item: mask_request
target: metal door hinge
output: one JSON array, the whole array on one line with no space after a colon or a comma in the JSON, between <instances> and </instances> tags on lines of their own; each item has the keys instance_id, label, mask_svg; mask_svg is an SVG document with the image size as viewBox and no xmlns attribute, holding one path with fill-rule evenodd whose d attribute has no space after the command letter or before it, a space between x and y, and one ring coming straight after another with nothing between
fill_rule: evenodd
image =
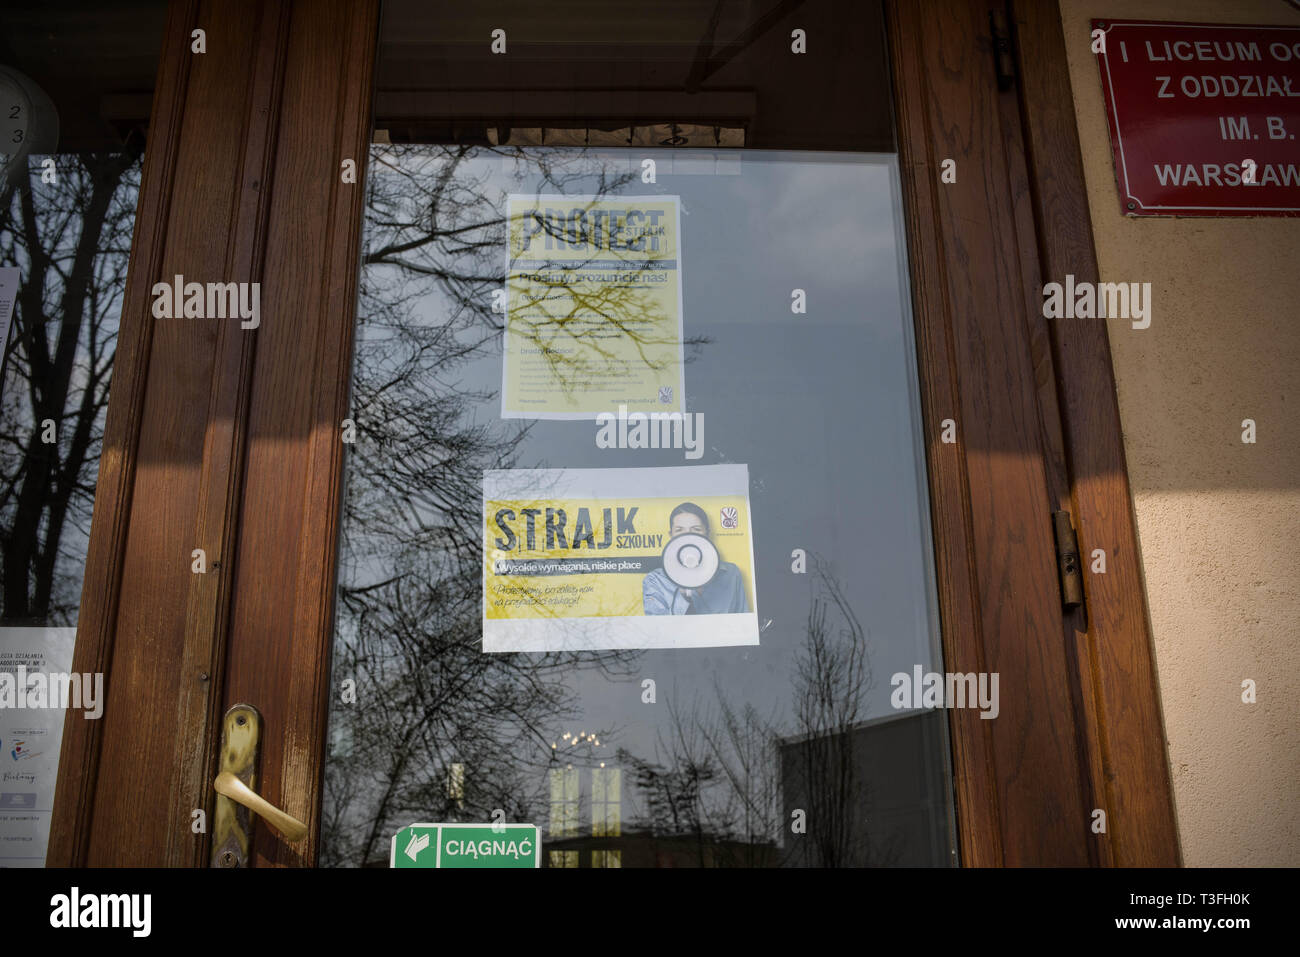
<instances>
[{"instance_id":1,"label":"metal door hinge","mask_svg":"<svg viewBox=\"0 0 1300 957\"><path fill-rule=\"evenodd\" d=\"M991 10L989 15L992 34L995 69L999 90L1004 91L1009 90L1015 83L1016 73L1012 33L1009 18L1004 10Z\"/></svg>"},{"instance_id":2,"label":"metal door hinge","mask_svg":"<svg viewBox=\"0 0 1300 957\"><path fill-rule=\"evenodd\" d=\"M1076 535L1068 511L1055 511L1053 515L1053 524L1063 607L1068 610L1077 607L1083 603L1084 598L1081 566Z\"/></svg>"}]
</instances>

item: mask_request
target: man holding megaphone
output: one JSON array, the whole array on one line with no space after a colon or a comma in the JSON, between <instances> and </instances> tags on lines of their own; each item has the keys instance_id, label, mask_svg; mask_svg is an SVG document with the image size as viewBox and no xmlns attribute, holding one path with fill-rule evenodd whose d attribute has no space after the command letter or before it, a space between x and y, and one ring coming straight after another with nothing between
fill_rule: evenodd
<instances>
[{"instance_id":1,"label":"man holding megaphone","mask_svg":"<svg viewBox=\"0 0 1300 957\"><path fill-rule=\"evenodd\" d=\"M648 573L643 582L643 606L645 615L720 614L746 613L748 609L742 574L735 564L721 560L716 548L709 538L709 520L704 510L690 501L674 508L669 520L670 539L663 552L663 566Z\"/></svg>"}]
</instances>

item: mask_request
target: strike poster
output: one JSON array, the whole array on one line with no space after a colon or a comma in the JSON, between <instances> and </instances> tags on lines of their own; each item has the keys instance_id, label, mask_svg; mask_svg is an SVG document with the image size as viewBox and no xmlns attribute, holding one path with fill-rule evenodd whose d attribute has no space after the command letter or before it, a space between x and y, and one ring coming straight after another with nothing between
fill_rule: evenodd
<instances>
[{"instance_id":1,"label":"strike poster","mask_svg":"<svg viewBox=\"0 0 1300 957\"><path fill-rule=\"evenodd\" d=\"M747 465L715 465L659 468L500 470L484 473L483 651L498 652L712 647L759 644Z\"/></svg>"},{"instance_id":2,"label":"strike poster","mask_svg":"<svg viewBox=\"0 0 1300 957\"><path fill-rule=\"evenodd\" d=\"M679 197L673 196L598 197L511 194L507 199L508 251L502 397L502 418L585 419L626 406L629 411L683 412L684 369Z\"/></svg>"}]
</instances>

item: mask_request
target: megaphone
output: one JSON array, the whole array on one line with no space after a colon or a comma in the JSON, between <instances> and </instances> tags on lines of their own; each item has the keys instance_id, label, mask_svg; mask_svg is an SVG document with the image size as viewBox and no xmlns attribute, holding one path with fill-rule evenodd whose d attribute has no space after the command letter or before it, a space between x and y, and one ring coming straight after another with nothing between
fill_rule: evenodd
<instances>
[{"instance_id":1,"label":"megaphone","mask_svg":"<svg viewBox=\"0 0 1300 957\"><path fill-rule=\"evenodd\" d=\"M671 538L663 550L662 557L663 568L668 578L678 587L692 589L699 588L711 581L717 573L720 563L720 557L714 544L704 535L689 533Z\"/></svg>"}]
</instances>

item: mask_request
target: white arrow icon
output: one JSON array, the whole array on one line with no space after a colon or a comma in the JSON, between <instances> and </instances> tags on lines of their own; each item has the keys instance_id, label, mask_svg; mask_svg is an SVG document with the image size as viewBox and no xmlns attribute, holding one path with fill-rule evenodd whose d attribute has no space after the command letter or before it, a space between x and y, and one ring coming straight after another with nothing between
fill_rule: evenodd
<instances>
[{"instance_id":1,"label":"white arrow icon","mask_svg":"<svg viewBox=\"0 0 1300 957\"><path fill-rule=\"evenodd\" d=\"M427 848L430 842L430 836L427 832L418 835L412 831L411 838L403 852L413 861L415 861L419 853L426 848Z\"/></svg>"}]
</instances>

